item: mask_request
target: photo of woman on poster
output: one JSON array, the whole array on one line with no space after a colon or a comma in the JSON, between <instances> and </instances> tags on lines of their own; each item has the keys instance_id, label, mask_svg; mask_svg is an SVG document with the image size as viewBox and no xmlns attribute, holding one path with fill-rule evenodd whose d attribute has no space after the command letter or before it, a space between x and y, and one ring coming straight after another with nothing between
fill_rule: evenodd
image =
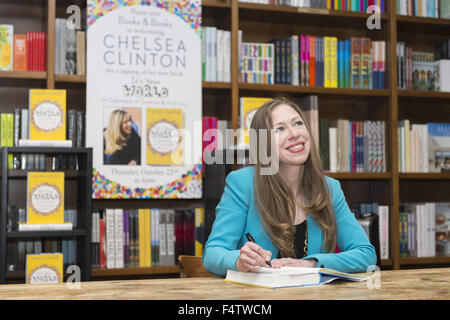
<instances>
[{"instance_id":1,"label":"photo of woman on poster","mask_svg":"<svg viewBox=\"0 0 450 320\"><path fill-rule=\"evenodd\" d=\"M104 165L141 165L141 139L137 123L132 118L131 113L123 109L115 109L110 114L108 124L103 133L104 147L103 161Z\"/></svg>"}]
</instances>

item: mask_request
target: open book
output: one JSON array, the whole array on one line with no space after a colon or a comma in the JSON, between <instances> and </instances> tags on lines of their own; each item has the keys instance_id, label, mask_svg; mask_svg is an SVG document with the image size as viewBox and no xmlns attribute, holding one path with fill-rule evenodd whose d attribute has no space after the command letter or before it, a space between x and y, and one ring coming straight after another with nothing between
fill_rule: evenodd
<instances>
[{"instance_id":1,"label":"open book","mask_svg":"<svg viewBox=\"0 0 450 320\"><path fill-rule=\"evenodd\" d=\"M285 267L276 269L261 267L258 271L246 272L227 270L227 275L225 279L227 281L243 284L272 288L277 288L299 286L307 286L318 285L331 282L336 279L344 279L352 281L364 281L370 278L367 275L343 273L332 269L322 268Z\"/></svg>"}]
</instances>

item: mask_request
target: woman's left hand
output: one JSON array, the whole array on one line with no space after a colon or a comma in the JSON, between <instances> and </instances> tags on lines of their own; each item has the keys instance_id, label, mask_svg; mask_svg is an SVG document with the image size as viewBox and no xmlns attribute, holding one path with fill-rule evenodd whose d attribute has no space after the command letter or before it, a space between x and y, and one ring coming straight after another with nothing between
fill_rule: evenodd
<instances>
[{"instance_id":1,"label":"woman's left hand","mask_svg":"<svg viewBox=\"0 0 450 320\"><path fill-rule=\"evenodd\" d=\"M283 258L279 259L275 259L271 260L271 264L273 268L288 267L316 267L317 263L317 260L313 259L302 259L286 258Z\"/></svg>"}]
</instances>

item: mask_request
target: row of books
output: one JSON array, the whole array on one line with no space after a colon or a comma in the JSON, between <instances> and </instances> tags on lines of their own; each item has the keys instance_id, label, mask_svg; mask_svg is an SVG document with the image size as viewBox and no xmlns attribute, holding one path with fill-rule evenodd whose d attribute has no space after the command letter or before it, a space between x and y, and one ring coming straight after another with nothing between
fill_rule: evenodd
<instances>
[{"instance_id":1,"label":"row of books","mask_svg":"<svg viewBox=\"0 0 450 320\"><path fill-rule=\"evenodd\" d=\"M249 138L249 132L251 121L256 110L265 103L271 100L271 98L261 97L240 97L240 118L239 116L240 127L242 130L239 136L239 145L244 146L249 146L250 141ZM306 120L310 125L313 137L317 144L319 143L319 127L318 104L318 95L309 95L301 98L293 98L292 100L300 106L306 118ZM225 141L217 141L223 145L230 145Z\"/></svg>"},{"instance_id":2,"label":"row of books","mask_svg":"<svg viewBox=\"0 0 450 320\"><path fill-rule=\"evenodd\" d=\"M0 26L0 70L7 71L46 71L47 41L47 35L43 32L28 32L25 34L14 34L14 26L4 24ZM56 18L55 23L55 74L69 74L86 75L86 32L69 27L66 19Z\"/></svg>"},{"instance_id":3,"label":"row of books","mask_svg":"<svg viewBox=\"0 0 450 320\"><path fill-rule=\"evenodd\" d=\"M14 205L8 205L7 222L7 232L21 231L19 226L27 223L27 212L25 208L18 208ZM72 224L72 228L78 228L78 209L63 209L63 222Z\"/></svg>"},{"instance_id":4,"label":"row of books","mask_svg":"<svg viewBox=\"0 0 450 320\"><path fill-rule=\"evenodd\" d=\"M398 42L397 47L398 89L432 91L443 91L450 92L450 59L447 52L440 51L438 47L440 57L447 56L447 59L435 60L435 53L414 51L411 47L407 47L404 42Z\"/></svg>"},{"instance_id":5,"label":"row of books","mask_svg":"<svg viewBox=\"0 0 450 320\"><path fill-rule=\"evenodd\" d=\"M438 123L412 124L409 119L405 119L398 122L399 172L450 172L450 123Z\"/></svg>"},{"instance_id":6,"label":"row of books","mask_svg":"<svg viewBox=\"0 0 450 320\"><path fill-rule=\"evenodd\" d=\"M400 257L420 257L450 256L449 234L448 234L450 223L450 203L405 203L400 205L399 217L400 229L399 227Z\"/></svg>"},{"instance_id":7,"label":"row of books","mask_svg":"<svg viewBox=\"0 0 450 320\"><path fill-rule=\"evenodd\" d=\"M92 266L98 268L117 268L163 266L176 265L177 258L180 254L201 256L204 242L204 208L186 209L140 209L128 210L118 208L101 210L92 214L92 236L91 240L92 250Z\"/></svg>"},{"instance_id":8,"label":"row of books","mask_svg":"<svg viewBox=\"0 0 450 320\"><path fill-rule=\"evenodd\" d=\"M423 17L438 18L450 18L450 2L447 0L397 0L397 14L403 15Z\"/></svg>"},{"instance_id":9,"label":"row of books","mask_svg":"<svg viewBox=\"0 0 450 320\"><path fill-rule=\"evenodd\" d=\"M376 202L371 203L357 203L359 204L351 203L349 204L350 210L354 213L356 218L359 219L367 217L373 214L374 215L378 216L378 237L380 253L380 259L389 259L389 206L380 204ZM365 227L365 224L362 224L366 232L368 232ZM368 235L370 237L370 231Z\"/></svg>"},{"instance_id":10,"label":"row of books","mask_svg":"<svg viewBox=\"0 0 450 320\"><path fill-rule=\"evenodd\" d=\"M13 113L2 113L0 116L0 146L19 146L26 142L31 143L30 138L30 133L29 109L24 109L15 108ZM52 156L51 166L47 163L49 157L42 154L33 154L27 153L25 154L12 154L8 155L8 169L30 169L47 170L51 167L51 170L77 168L77 157L72 156ZM67 139L71 141L73 147L81 148L85 146L85 112L71 109L67 111L66 117L68 120L65 127Z\"/></svg>"},{"instance_id":11,"label":"row of books","mask_svg":"<svg viewBox=\"0 0 450 320\"><path fill-rule=\"evenodd\" d=\"M257 43L240 43L240 82L247 83L280 84L287 84L316 87L339 88L385 89L385 81L386 46L384 41L373 41L368 38L353 37L348 40L338 41L337 37L324 37L304 35L293 35L286 39L273 39L271 44ZM243 34L239 32L240 40Z\"/></svg>"},{"instance_id":12,"label":"row of books","mask_svg":"<svg viewBox=\"0 0 450 320\"><path fill-rule=\"evenodd\" d=\"M41 239L31 240L9 241L7 243L7 271L25 270L26 264L27 256L35 254L52 253L61 253L63 256L63 266L66 268L71 265L77 265L77 250L76 239L66 238L56 239Z\"/></svg>"},{"instance_id":13,"label":"row of books","mask_svg":"<svg viewBox=\"0 0 450 320\"><path fill-rule=\"evenodd\" d=\"M367 12L369 7L375 5L379 8L380 12L385 12L385 0L239 0L239 2L256 3L265 4L282 5L298 7L311 8L317 8L335 10L355 11L362 12Z\"/></svg>"},{"instance_id":14,"label":"row of books","mask_svg":"<svg viewBox=\"0 0 450 320\"><path fill-rule=\"evenodd\" d=\"M386 172L386 130L384 121L352 121L344 119L340 119L331 121L327 119L320 119L319 125L320 137L320 148L325 170L332 172Z\"/></svg>"},{"instance_id":15,"label":"row of books","mask_svg":"<svg viewBox=\"0 0 450 320\"><path fill-rule=\"evenodd\" d=\"M216 27L212 27L202 26L201 41L202 74L202 80L206 81L231 82L231 32L226 30L217 29Z\"/></svg>"},{"instance_id":16,"label":"row of books","mask_svg":"<svg viewBox=\"0 0 450 320\"><path fill-rule=\"evenodd\" d=\"M55 23L55 74L82 75L86 75L86 32L82 30L76 30L75 27L70 26L67 19L60 18L56 18Z\"/></svg>"},{"instance_id":17,"label":"row of books","mask_svg":"<svg viewBox=\"0 0 450 320\"><path fill-rule=\"evenodd\" d=\"M45 32L26 32L26 34L14 34L14 25L0 24L0 70L5 71L46 71L46 49L47 37Z\"/></svg>"}]
</instances>

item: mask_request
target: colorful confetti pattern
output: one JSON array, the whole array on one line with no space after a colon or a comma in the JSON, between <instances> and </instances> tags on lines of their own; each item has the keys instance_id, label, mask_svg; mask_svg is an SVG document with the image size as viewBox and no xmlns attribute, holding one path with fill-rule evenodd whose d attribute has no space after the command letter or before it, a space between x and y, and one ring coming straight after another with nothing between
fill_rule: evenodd
<instances>
[{"instance_id":1,"label":"colorful confetti pattern","mask_svg":"<svg viewBox=\"0 0 450 320\"><path fill-rule=\"evenodd\" d=\"M87 9L88 16L87 17L87 23L89 28L95 21L109 12L122 7L139 5L144 6L150 6L163 9L178 16L179 17L198 33L200 33L201 28L201 2L198 0L193 1L187 0L176 1L172 0L156 0L152 1L134 0L88 0Z\"/></svg>"},{"instance_id":2,"label":"colorful confetti pattern","mask_svg":"<svg viewBox=\"0 0 450 320\"><path fill-rule=\"evenodd\" d=\"M127 199L131 198L140 199L154 198L161 199L192 198L191 192L189 189L189 185L194 185L201 191L202 178L201 171L201 164L196 164L193 169L182 175L182 177L170 183L151 188L130 188L119 184L106 178L102 175L94 167L93 172L93 185L92 194L93 198L102 199Z\"/></svg>"}]
</instances>

